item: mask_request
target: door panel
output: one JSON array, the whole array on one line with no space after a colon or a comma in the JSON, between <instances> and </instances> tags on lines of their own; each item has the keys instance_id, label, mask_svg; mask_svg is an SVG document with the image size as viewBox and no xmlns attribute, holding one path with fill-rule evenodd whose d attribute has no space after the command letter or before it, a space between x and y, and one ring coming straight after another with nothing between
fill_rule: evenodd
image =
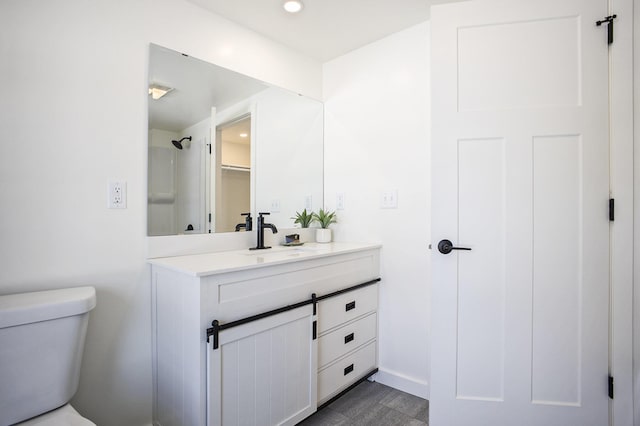
<instances>
[{"instance_id":1,"label":"door panel","mask_svg":"<svg viewBox=\"0 0 640 426\"><path fill-rule=\"evenodd\" d=\"M594 24L606 14L606 1L488 0L441 5L432 8L432 207L433 248L444 238L472 251L432 252L432 351L430 425L505 424L532 425L607 425L609 226L607 211L609 192L607 34Z\"/></svg>"},{"instance_id":2,"label":"door panel","mask_svg":"<svg viewBox=\"0 0 640 426\"><path fill-rule=\"evenodd\" d=\"M472 251L461 257L458 272L458 326L457 375L456 396L461 399L504 400L504 327L505 279L504 272L505 254L504 249L505 229L504 225L505 209L505 160L504 155L505 141L501 138L478 140L458 140L459 206L459 245L472 247ZM496 249L479 251L472 242L485 241Z\"/></svg>"},{"instance_id":3,"label":"door panel","mask_svg":"<svg viewBox=\"0 0 640 426\"><path fill-rule=\"evenodd\" d=\"M580 330L582 277L582 184L582 146L580 136L565 136L533 137L533 143L533 304L532 371L532 402L543 404L580 404L580 352L582 334Z\"/></svg>"},{"instance_id":4,"label":"door panel","mask_svg":"<svg viewBox=\"0 0 640 426\"><path fill-rule=\"evenodd\" d=\"M580 68L579 20L578 16L562 17L551 16L522 22L497 22L458 28L458 35L459 111L496 110L558 106L580 106L580 81L576 79Z\"/></svg>"}]
</instances>

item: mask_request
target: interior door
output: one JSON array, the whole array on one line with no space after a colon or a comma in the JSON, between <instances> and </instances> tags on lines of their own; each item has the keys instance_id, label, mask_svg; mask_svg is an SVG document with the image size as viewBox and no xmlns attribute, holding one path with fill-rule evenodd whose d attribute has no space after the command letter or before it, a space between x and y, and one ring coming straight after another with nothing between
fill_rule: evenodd
<instances>
[{"instance_id":1,"label":"interior door","mask_svg":"<svg viewBox=\"0 0 640 426\"><path fill-rule=\"evenodd\" d=\"M594 24L608 14L606 0L581 1L577 0L487 0L448 4L432 8L432 267L432 348L430 426L477 425L604 425L608 423L608 345L609 235L608 69L606 28Z\"/></svg>"}]
</instances>

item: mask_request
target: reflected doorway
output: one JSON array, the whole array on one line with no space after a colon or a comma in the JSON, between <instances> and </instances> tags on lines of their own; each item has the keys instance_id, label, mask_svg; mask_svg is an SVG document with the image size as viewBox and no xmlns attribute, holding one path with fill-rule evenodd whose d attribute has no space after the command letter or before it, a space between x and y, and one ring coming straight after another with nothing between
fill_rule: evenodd
<instances>
[{"instance_id":1,"label":"reflected doorway","mask_svg":"<svg viewBox=\"0 0 640 426\"><path fill-rule=\"evenodd\" d=\"M251 120L251 115L247 114L232 120L216 126L215 185L215 203L213 223L215 232L235 232L237 224L243 222L242 213L250 212L251 206L250 196L251 192L251 147L252 143Z\"/></svg>"}]
</instances>

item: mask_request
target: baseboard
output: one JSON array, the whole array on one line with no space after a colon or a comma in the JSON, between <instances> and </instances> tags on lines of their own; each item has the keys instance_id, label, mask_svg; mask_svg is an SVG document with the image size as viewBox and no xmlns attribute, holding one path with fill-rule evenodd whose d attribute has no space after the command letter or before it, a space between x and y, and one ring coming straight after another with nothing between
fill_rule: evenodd
<instances>
[{"instance_id":1,"label":"baseboard","mask_svg":"<svg viewBox=\"0 0 640 426\"><path fill-rule=\"evenodd\" d=\"M379 368L379 371L373 376L373 380L380 383L402 391L425 399L429 399L430 390L428 382L423 381L412 378L393 371L382 368Z\"/></svg>"}]
</instances>

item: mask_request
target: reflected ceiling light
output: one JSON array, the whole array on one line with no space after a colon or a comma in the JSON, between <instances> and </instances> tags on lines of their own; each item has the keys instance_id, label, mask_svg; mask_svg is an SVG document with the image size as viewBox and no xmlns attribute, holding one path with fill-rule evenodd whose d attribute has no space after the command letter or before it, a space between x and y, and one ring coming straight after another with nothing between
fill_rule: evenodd
<instances>
[{"instance_id":1,"label":"reflected ceiling light","mask_svg":"<svg viewBox=\"0 0 640 426\"><path fill-rule=\"evenodd\" d=\"M303 7L303 3L299 0L288 0L284 1L283 6L286 11L290 13L295 13L300 12Z\"/></svg>"},{"instance_id":2,"label":"reflected ceiling light","mask_svg":"<svg viewBox=\"0 0 640 426\"><path fill-rule=\"evenodd\" d=\"M152 99L157 100L173 90L175 90L172 88L163 86L156 84L150 84L149 87L149 95L151 95Z\"/></svg>"},{"instance_id":3,"label":"reflected ceiling light","mask_svg":"<svg viewBox=\"0 0 640 426\"><path fill-rule=\"evenodd\" d=\"M242 138L244 138L248 137L248 134L247 133L241 133L238 135Z\"/></svg>"}]
</instances>

